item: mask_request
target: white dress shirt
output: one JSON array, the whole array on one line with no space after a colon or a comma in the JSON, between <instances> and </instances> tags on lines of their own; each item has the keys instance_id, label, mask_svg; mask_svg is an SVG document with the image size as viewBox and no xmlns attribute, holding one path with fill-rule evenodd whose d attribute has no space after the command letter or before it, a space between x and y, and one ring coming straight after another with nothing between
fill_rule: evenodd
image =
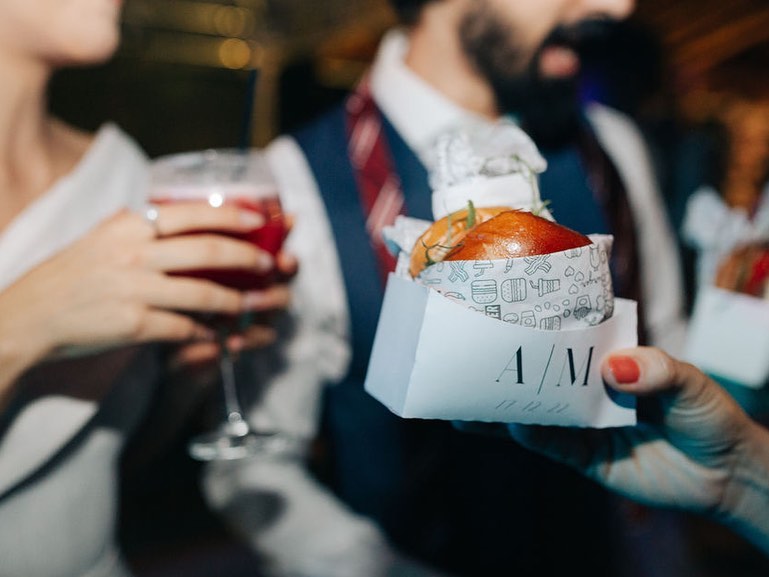
<instances>
[{"instance_id":1,"label":"white dress shirt","mask_svg":"<svg viewBox=\"0 0 769 577\"><path fill-rule=\"evenodd\" d=\"M683 351L686 328L682 271L675 237L667 216L648 148L637 126L626 116L613 109L600 105L592 105L587 108L588 119L592 124L599 142L615 164L627 190L628 198L635 219L642 276L642 292L650 343L678 357Z\"/></svg>"},{"instance_id":2,"label":"white dress shirt","mask_svg":"<svg viewBox=\"0 0 769 577\"><path fill-rule=\"evenodd\" d=\"M436 138L454 128L476 123L489 124L488 120L477 114L463 108L449 99L406 66L404 62L408 48L408 38L402 31L395 29L385 35L370 74L372 94L378 106L403 139L426 166L430 166L430 152Z\"/></svg>"}]
</instances>

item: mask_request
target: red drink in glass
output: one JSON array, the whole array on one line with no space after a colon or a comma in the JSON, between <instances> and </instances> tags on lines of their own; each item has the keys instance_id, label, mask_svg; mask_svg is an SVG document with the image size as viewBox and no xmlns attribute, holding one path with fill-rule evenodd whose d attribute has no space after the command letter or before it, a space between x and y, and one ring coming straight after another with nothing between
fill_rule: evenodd
<instances>
[{"instance_id":1,"label":"red drink in glass","mask_svg":"<svg viewBox=\"0 0 769 577\"><path fill-rule=\"evenodd\" d=\"M216 230L199 230L195 233L228 234L234 238L245 240L273 255L278 253L287 234L287 224L281 209L276 181L266 158L259 151L245 150L210 150L170 155L156 160L151 169L152 203L162 204L184 202L205 202L214 207L232 205L264 215L264 225L246 232L234 234ZM215 431L196 436L189 445L190 455L199 460L235 459L254 454L273 438L272 432L254 431L243 416L237 390L235 365L237 359L227 347L227 336L255 321L262 313L228 316L211 312L194 314L196 318L214 327L220 343L219 362L225 417ZM252 270L234 269L197 269L178 272L174 274L206 279L242 291L263 289L279 279L276 272L258 274Z\"/></svg>"},{"instance_id":2,"label":"red drink in glass","mask_svg":"<svg viewBox=\"0 0 769 577\"><path fill-rule=\"evenodd\" d=\"M274 256L279 252L288 232L280 201L277 195L254 198L246 196L226 196L221 205L234 205L241 209L257 212L266 219L263 226L244 233L235 234L218 231L195 231L189 234L208 232L212 234L220 234L249 242ZM179 271L175 274L209 280L242 291L264 289L276 280L274 272L264 274L246 270L230 269L196 269L198 270ZM182 202L201 202L197 200L159 197L152 200L153 204L162 204Z\"/></svg>"}]
</instances>

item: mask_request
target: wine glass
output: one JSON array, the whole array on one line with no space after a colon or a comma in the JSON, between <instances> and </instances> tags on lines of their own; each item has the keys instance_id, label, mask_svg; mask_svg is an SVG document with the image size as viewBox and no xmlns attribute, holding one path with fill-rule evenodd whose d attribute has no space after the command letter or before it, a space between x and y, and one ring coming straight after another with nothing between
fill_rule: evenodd
<instances>
[{"instance_id":1,"label":"wine glass","mask_svg":"<svg viewBox=\"0 0 769 577\"><path fill-rule=\"evenodd\" d=\"M247 241L274 255L279 251L287 234L287 226L279 199L277 186L267 163L262 154L254 150L211 149L202 151L167 155L156 159L151 169L151 185L150 202L157 205L182 202L205 202L214 207L232 205L261 214L266 222L261 227L239 234L216 232ZM238 459L264 449L266 443L279 438L272 433L254 431L243 416L236 383L235 357L226 344L227 338L243 318L212 314L202 316L204 322L215 329L220 343L219 365L226 417L216 430L193 438L188 447L191 456L197 460ZM211 280L217 283L243 291L265 288L276 279L274 274L232 269L199 269L175 273L181 275Z\"/></svg>"}]
</instances>

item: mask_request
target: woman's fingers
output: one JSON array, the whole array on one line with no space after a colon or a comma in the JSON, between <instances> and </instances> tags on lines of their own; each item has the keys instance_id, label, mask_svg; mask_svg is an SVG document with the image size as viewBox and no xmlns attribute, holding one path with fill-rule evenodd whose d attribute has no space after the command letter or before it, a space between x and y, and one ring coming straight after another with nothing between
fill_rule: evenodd
<instances>
[{"instance_id":1,"label":"woman's fingers","mask_svg":"<svg viewBox=\"0 0 769 577\"><path fill-rule=\"evenodd\" d=\"M280 251L275 258L276 266L277 270L284 279L291 279L298 273L298 261L294 255L285 251Z\"/></svg>"},{"instance_id":2,"label":"woman's fingers","mask_svg":"<svg viewBox=\"0 0 769 577\"><path fill-rule=\"evenodd\" d=\"M113 326L113 332L131 340L170 340L175 341L206 338L210 332L184 313L208 313L234 315L245 311L268 311L285 308L289 301L288 288L280 283L257 293L246 294L204 279L183 276L185 271L216 269L246 270L256 274L267 273L279 266L278 273L291 276L296 270L296 260L288 255L273 256L248 242L219 233L243 233L263 225L265 221L260 214L228 205L215 207L196 201L154 205L151 217L125 211L110 218L89 236L87 244L74 248L73 256L81 264L89 262L84 272L70 274L73 285L89 287L87 293L107 307L115 307L115 313L121 310L120 301L125 303L122 327ZM274 338L270 330L261 328L241 337L241 347L263 346ZM98 282L89 273L95 266L105 278ZM114 300L104 291L118 293ZM75 290L73 294L83 295L84 290Z\"/></svg>"},{"instance_id":3,"label":"woman's fingers","mask_svg":"<svg viewBox=\"0 0 769 577\"><path fill-rule=\"evenodd\" d=\"M632 393L638 395L647 395L684 389L691 390L695 388L700 389L703 385L703 375L685 364L672 358L660 350L646 347L628 349L615 351L604 360L601 367L603 379L606 383L620 391Z\"/></svg>"},{"instance_id":4,"label":"woman's fingers","mask_svg":"<svg viewBox=\"0 0 769 577\"><path fill-rule=\"evenodd\" d=\"M218 207L214 207L204 202L198 201L181 202L153 205L157 212L153 226L147 223L152 232L164 237L204 230L213 231L223 231L244 232L258 228L264 225L264 217L257 212L226 204Z\"/></svg>"},{"instance_id":5,"label":"woman's fingers","mask_svg":"<svg viewBox=\"0 0 769 577\"><path fill-rule=\"evenodd\" d=\"M203 233L199 231L244 232L263 223L261 215L229 206L214 208L200 202L158 206L156 218L150 221L140 214L123 211L110 217L65 250L37 266L18 281L19 287L11 293L16 307L36 310L42 322L35 324L27 320L26 325L34 328L35 339L45 344L46 352L65 345L102 343L117 344L151 341L186 341L210 338L210 331L187 313L207 313L235 315L245 310L243 293L207 280L163 273L200 269L245 269L257 274L273 270L274 262L268 254L247 242L223 235ZM256 311L282 307L288 300L282 289L266 293ZM51 298L50 289L55 286L55 298Z\"/></svg>"},{"instance_id":6,"label":"woman's fingers","mask_svg":"<svg viewBox=\"0 0 769 577\"><path fill-rule=\"evenodd\" d=\"M700 370L688 363L677 360L658 349L649 347L639 347L615 352L604 360L601 367L603 376L609 385L621 391L642 396L657 395L663 406L663 425L669 440L697 455L703 447L707 449L722 445L729 446L739 435L739 430L749 421L743 411L732 397Z\"/></svg>"},{"instance_id":7,"label":"woman's fingers","mask_svg":"<svg viewBox=\"0 0 769 577\"><path fill-rule=\"evenodd\" d=\"M639 347L616 351L604 359L601 366L602 376L606 383L619 391L641 396L662 395L673 408L679 410L700 410L714 399L719 403L731 403L730 397L704 373L690 364L673 358L659 349L651 347Z\"/></svg>"},{"instance_id":8,"label":"woman's fingers","mask_svg":"<svg viewBox=\"0 0 769 577\"><path fill-rule=\"evenodd\" d=\"M204 370L209 369L216 372L216 364L220 351L219 343L204 341L198 341L182 345L176 353L169 359L169 368L171 371L184 370Z\"/></svg>"},{"instance_id":9,"label":"woman's fingers","mask_svg":"<svg viewBox=\"0 0 769 577\"><path fill-rule=\"evenodd\" d=\"M275 284L263 290L247 292L244 296L243 305L245 311L256 312L263 312L286 309L291 301L291 292L289 286L285 284Z\"/></svg>"},{"instance_id":10,"label":"woman's fingers","mask_svg":"<svg viewBox=\"0 0 769 577\"><path fill-rule=\"evenodd\" d=\"M284 216L284 222L286 229L286 230L289 234L291 230L292 230L295 224L295 217L293 214L289 213L285 213Z\"/></svg>"},{"instance_id":11,"label":"woman's fingers","mask_svg":"<svg viewBox=\"0 0 769 577\"><path fill-rule=\"evenodd\" d=\"M188 316L165 310L155 309L146 309L141 315L137 317L132 327L131 339L136 342L168 341L177 342L202 340L209 341L214 337L212 330Z\"/></svg>"},{"instance_id":12,"label":"woman's fingers","mask_svg":"<svg viewBox=\"0 0 769 577\"><path fill-rule=\"evenodd\" d=\"M270 254L247 242L213 234L197 234L162 239L149 245L144 252L142 259L146 267L153 270L171 272L200 269L238 269L249 270L256 273L266 273L274 267L274 261Z\"/></svg>"},{"instance_id":13,"label":"woman's fingers","mask_svg":"<svg viewBox=\"0 0 769 577\"><path fill-rule=\"evenodd\" d=\"M194 278L180 277L171 277L153 274L144 274L142 280L135 285L134 296L139 300L154 308L192 312L206 312L230 314L234 315L240 313L243 309L243 295L238 291L210 281Z\"/></svg>"},{"instance_id":14,"label":"woman's fingers","mask_svg":"<svg viewBox=\"0 0 769 577\"><path fill-rule=\"evenodd\" d=\"M170 360L170 369L175 370L193 370L202 371L211 370L216 371L216 363L221 351L218 343L212 340L206 341L199 341L183 344ZM231 352L236 354L246 350L265 347L273 343L276 338L276 332L269 326L257 325L248 328L245 332L229 336L227 340L226 345Z\"/></svg>"},{"instance_id":15,"label":"woman's fingers","mask_svg":"<svg viewBox=\"0 0 769 577\"><path fill-rule=\"evenodd\" d=\"M228 348L233 352L240 352L245 350L262 348L273 344L277 338L277 332L272 326L256 324L248 327L240 333L229 337L227 343Z\"/></svg>"}]
</instances>

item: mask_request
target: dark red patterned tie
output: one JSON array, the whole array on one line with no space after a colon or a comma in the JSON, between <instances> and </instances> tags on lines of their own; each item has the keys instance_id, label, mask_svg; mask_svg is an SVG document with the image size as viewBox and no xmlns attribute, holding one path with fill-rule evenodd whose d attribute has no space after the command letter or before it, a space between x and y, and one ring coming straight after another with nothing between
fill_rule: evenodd
<instances>
[{"instance_id":1,"label":"dark red patterned tie","mask_svg":"<svg viewBox=\"0 0 769 577\"><path fill-rule=\"evenodd\" d=\"M396 260L385 245L382 235L383 228L393 224L397 216L404 213L405 203L400 180L394 169L394 163L384 135L381 114L373 100L370 90L368 79L364 79L348 98L345 104L347 117L348 151L358 187L362 205L366 218L366 227L370 237L371 245L377 256L380 273L384 283L388 273L395 269Z\"/></svg>"}]
</instances>

